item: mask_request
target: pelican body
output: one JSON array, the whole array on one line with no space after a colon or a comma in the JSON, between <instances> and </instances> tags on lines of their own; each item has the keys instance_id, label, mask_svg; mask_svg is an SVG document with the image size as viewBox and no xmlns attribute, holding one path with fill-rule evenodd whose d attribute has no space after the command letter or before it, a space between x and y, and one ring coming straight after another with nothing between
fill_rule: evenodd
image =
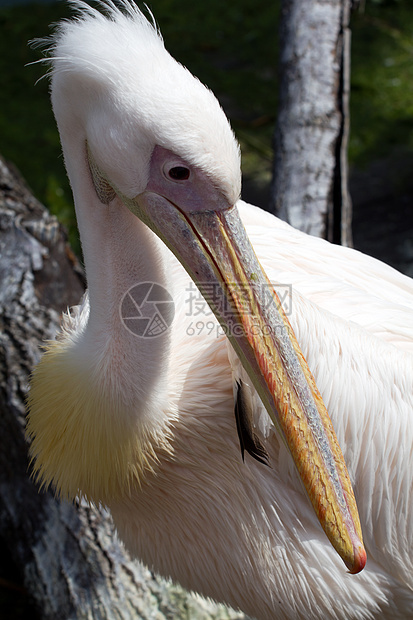
<instances>
[{"instance_id":1,"label":"pelican body","mask_svg":"<svg viewBox=\"0 0 413 620\"><path fill-rule=\"evenodd\" d=\"M61 23L52 42L52 101L74 197L88 280L88 292L80 305L64 317L61 334L49 347L32 376L28 424L34 473L42 485L52 485L62 498L82 498L109 506L119 535L131 553L160 574L261 620L279 618L392 619L413 617L412 539L413 421L413 282L372 258L300 233L272 216L240 201L239 148L216 98L167 53L159 33L132 4L102 3L106 15L77 1L78 19ZM158 331L146 329L150 310L157 307Z\"/></svg>"}]
</instances>

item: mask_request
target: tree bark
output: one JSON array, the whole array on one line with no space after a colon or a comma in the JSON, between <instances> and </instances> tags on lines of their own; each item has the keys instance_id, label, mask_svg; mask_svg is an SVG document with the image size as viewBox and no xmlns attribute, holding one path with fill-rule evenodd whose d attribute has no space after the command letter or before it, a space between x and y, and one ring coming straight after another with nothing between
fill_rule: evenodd
<instances>
[{"instance_id":1,"label":"tree bark","mask_svg":"<svg viewBox=\"0 0 413 620\"><path fill-rule=\"evenodd\" d=\"M56 220L34 199L13 170L0 157L0 460L0 538L20 570L24 586L41 618L48 620L89 619L190 618L246 618L240 614L198 599L153 575L139 563L132 561L116 537L110 516L104 509L58 502L49 491L41 493L29 477L28 447L25 438L25 404L29 375L41 354L40 345L45 339L54 337L59 324L61 311L78 302L84 290L84 279L77 261L67 244L64 233Z\"/></svg>"},{"instance_id":2,"label":"tree bark","mask_svg":"<svg viewBox=\"0 0 413 620\"><path fill-rule=\"evenodd\" d=\"M351 202L348 189L347 152L349 121L350 30L349 25L351 0L281 0L280 46L280 98L279 111L274 138L274 170L272 192L272 210L277 216L309 234L326 238L336 243L351 245Z\"/></svg>"}]
</instances>

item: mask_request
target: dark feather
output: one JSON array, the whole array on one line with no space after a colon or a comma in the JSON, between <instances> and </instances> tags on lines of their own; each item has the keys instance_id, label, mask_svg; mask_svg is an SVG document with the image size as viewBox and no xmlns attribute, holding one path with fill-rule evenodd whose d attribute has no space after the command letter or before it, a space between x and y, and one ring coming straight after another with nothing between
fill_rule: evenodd
<instances>
[{"instance_id":1,"label":"dark feather","mask_svg":"<svg viewBox=\"0 0 413 620\"><path fill-rule=\"evenodd\" d=\"M240 380L237 383L237 391L234 411L235 415L238 435L240 443L242 458L244 461L244 452L246 451L254 458L262 464L269 466L268 462L269 458L268 454L260 439L254 431L252 421L253 409L250 388Z\"/></svg>"}]
</instances>

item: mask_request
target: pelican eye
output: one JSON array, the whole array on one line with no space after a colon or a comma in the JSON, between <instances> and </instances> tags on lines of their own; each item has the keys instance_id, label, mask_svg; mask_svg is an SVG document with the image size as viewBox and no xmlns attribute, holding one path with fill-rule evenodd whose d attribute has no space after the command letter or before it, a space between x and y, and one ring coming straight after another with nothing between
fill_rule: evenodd
<instances>
[{"instance_id":1,"label":"pelican eye","mask_svg":"<svg viewBox=\"0 0 413 620\"><path fill-rule=\"evenodd\" d=\"M187 167L183 166L174 166L168 171L168 175L172 180L179 181L187 180L188 179L190 175L190 171Z\"/></svg>"}]
</instances>

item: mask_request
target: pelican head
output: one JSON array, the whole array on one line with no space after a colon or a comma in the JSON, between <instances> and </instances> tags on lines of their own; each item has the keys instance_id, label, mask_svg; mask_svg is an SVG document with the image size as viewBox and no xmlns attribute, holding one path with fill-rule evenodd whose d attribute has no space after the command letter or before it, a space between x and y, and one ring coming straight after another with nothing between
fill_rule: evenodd
<instances>
[{"instance_id":1,"label":"pelican head","mask_svg":"<svg viewBox=\"0 0 413 620\"><path fill-rule=\"evenodd\" d=\"M134 198L147 189L151 173L151 159L156 146L170 152L170 158L163 161L162 177L172 182L170 191L177 191L176 178L172 178L167 169L184 163L206 177L220 193L227 204L233 206L239 197L241 188L240 157L239 148L226 117L215 96L184 67L175 61L165 48L160 33L131 5L126 5L127 13L113 12L111 20L97 12L90 12L89 18L76 23L63 23L53 51L52 104L63 141L87 143L97 166L126 197ZM179 199L188 194L188 209L196 196L189 197L186 183ZM204 198L201 194L197 208L204 209ZM86 25L89 36L83 36ZM80 133L76 136L72 136L75 129ZM194 188L198 184L189 179Z\"/></svg>"},{"instance_id":2,"label":"pelican head","mask_svg":"<svg viewBox=\"0 0 413 620\"><path fill-rule=\"evenodd\" d=\"M104 239L97 237L107 221L122 213L124 228L106 230L105 243L110 245L116 235L122 235L107 262L108 271L122 262L122 243L131 243L136 218L160 238L184 266L213 309L274 423L279 429L293 457L311 501L324 530L352 573L360 571L366 562L355 501L339 446L318 390L282 308L251 247L236 209L241 187L240 150L224 113L213 94L169 55L156 28L131 4L124 2L121 10L107 1L105 15L80 3L81 18L60 24L52 49L52 103L61 138L65 161L74 194L90 292L90 331L100 311L95 281L97 272L103 269L98 250ZM65 446L53 450L53 459L45 445L49 430L40 413L47 408L47 398L40 407L36 387L41 371L34 375L29 425L35 469L42 480L70 495L82 493L95 501L109 501L117 483L107 487L107 494L85 488L81 478L72 481L67 493L59 457ZM132 260L123 257L123 264L107 287L118 286L125 273L133 269ZM122 336L113 322L107 328L114 341ZM106 475L117 480L122 467L115 465ZM65 423L56 441L62 442L69 426ZM86 456L75 456L77 472ZM141 262L149 262L151 257L141 254ZM147 449L143 440L139 450ZM132 450L127 458L135 458Z\"/></svg>"}]
</instances>

